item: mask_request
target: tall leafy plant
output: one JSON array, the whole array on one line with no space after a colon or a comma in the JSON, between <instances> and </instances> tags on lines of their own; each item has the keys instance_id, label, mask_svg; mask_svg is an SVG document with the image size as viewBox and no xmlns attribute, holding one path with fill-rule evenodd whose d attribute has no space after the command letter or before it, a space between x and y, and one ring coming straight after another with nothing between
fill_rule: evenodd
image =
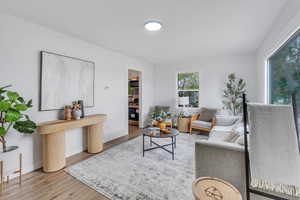
<instances>
[{"instance_id":1,"label":"tall leafy plant","mask_svg":"<svg viewBox=\"0 0 300 200\"><path fill-rule=\"evenodd\" d=\"M3 87L0 88L0 143L2 143L3 151L5 152L7 151L6 140L5 136L7 135L9 130L12 128L21 133L26 133L30 134L34 132L36 128L36 124L32 121L30 119L28 115L23 113L26 111L30 108L32 107L32 100L27 101L16 92L7 90L7 88L11 87L11 85Z\"/></svg>"},{"instance_id":2,"label":"tall leafy plant","mask_svg":"<svg viewBox=\"0 0 300 200\"><path fill-rule=\"evenodd\" d=\"M228 75L228 79L226 83L225 89L223 91L223 108L229 110L234 114L232 115L237 115L242 112L242 108L243 104L242 97L243 93L246 93L246 84L244 80L240 78L237 78L235 74L233 73L232 73Z\"/></svg>"}]
</instances>

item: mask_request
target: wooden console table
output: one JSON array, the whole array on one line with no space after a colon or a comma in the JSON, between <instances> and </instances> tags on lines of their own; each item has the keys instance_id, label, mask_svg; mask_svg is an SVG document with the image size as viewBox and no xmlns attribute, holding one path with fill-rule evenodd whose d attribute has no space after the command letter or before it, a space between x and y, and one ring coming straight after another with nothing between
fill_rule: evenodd
<instances>
[{"instance_id":1,"label":"wooden console table","mask_svg":"<svg viewBox=\"0 0 300 200\"><path fill-rule=\"evenodd\" d=\"M91 115L81 119L77 120L58 120L46 122L38 124L38 134L42 135L43 161L43 172L52 172L57 171L65 167L66 163L65 158L65 136L64 132L68 130L77 128L86 127L85 131L87 135L87 139L88 153L98 153L103 150L102 135L102 129L104 120L106 119L106 115L102 114L95 115Z\"/></svg>"}]
</instances>

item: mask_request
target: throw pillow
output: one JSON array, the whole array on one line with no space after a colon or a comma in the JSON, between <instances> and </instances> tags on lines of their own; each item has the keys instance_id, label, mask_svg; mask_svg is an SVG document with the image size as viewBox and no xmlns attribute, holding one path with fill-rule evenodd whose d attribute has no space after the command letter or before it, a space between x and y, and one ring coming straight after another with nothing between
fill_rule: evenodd
<instances>
[{"instance_id":1,"label":"throw pillow","mask_svg":"<svg viewBox=\"0 0 300 200\"><path fill-rule=\"evenodd\" d=\"M234 143L244 146L244 135L240 135ZM247 136L248 142L249 147L250 145L250 143L249 138L250 138L248 134Z\"/></svg>"},{"instance_id":2,"label":"throw pillow","mask_svg":"<svg viewBox=\"0 0 300 200\"><path fill-rule=\"evenodd\" d=\"M213 118L214 118L217 111L217 109L201 108L200 114L198 118L199 121L211 122Z\"/></svg>"},{"instance_id":3,"label":"throw pillow","mask_svg":"<svg viewBox=\"0 0 300 200\"><path fill-rule=\"evenodd\" d=\"M240 135L236 133L234 132L235 133L234 136L234 138L233 136L229 142L232 143L236 143L236 142L240 136Z\"/></svg>"},{"instance_id":4,"label":"throw pillow","mask_svg":"<svg viewBox=\"0 0 300 200\"><path fill-rule=\"evenodd\" d=\"M236 135L237 134L232 131L227 132L217 131L212 131L210 134L209 139L207 140L212 141L219 141L228 142L232 142L233 138L237 137L236 136Z\"/></svg>"},{"instance_id":5,"label":"throw pillow","mask_svg":"<svg viewBox=\"0 0 300 200\"><path fill-rule=\"evenodd\" d=\"M216 118L216 125L219 126L230 126L236 123L239 119L239 117L235 116L229 116L221 115L217 115Z\"/></svg>"},{"instance_id":6,"label":"throw pillow","mask_svg":"<svg viewBox=\"0 0 300 200\"><path fill-rule=\"evenodd\" d=\"M243 123L238 123L234 128L234 132L238 133L239 135L243 135L244 133L244 127ZM247 129L249 132L249 127L247 124Z\"/></svg>"},{"instance_id":7,"label":"throw pillow","mask_svg":"<svg viewBox=\"0 0 300 200\"><path fill-rule=\"evenodd\" d=\"M244 135L239 136L238 138L234 143L241 145L244 145Z\"/></svg>"}]
</instances>

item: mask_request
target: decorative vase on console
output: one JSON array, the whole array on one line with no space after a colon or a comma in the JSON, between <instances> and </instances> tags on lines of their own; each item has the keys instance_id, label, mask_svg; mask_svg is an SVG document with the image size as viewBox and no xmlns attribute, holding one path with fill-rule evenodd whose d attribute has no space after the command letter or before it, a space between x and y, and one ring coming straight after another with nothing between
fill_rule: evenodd
<instances>
[{"instance_id":1,"label":"decorative vase on console","mask_svg":"<svg viewBox=\"0 0 300 200\"><path fill-rule=\"evenodd\" d=\"M78 100L78 102L80 105L81 114L81 118L84 118L85 116L84 108L84 104L83 100Z\"/></svg>"},{"instance_id":2,"label":"decorative vase on console","mask_svg":"<svg viewBox=\"0 0 300 200\"><path fill-rule=\"evenodd\" d=\"M73 110L72 115L73 115L73 119L78 120L81 118L81 110Z\"/></svg>"},{"instance_id":3,"label":"decorative vase on console","mask_svg":"<svg viewBox=\"0 0 300 200\"><path fill-rule=\"evenodd\" d=\"M78 120L81 118L81 114L80 105L78 102L73 102L72 113L73 119Z\"/></svg>"},{"instance_id":4,"label":"decorative vase on console","mask_svg":"<svg viewBox=\"0 0 300 200\"><path fill-rule=\"evenodd\" d=\"M72 107L70 106L65 106L64 109L64 120L71 120L72 118Z\"/></svg>"}]
</instances>

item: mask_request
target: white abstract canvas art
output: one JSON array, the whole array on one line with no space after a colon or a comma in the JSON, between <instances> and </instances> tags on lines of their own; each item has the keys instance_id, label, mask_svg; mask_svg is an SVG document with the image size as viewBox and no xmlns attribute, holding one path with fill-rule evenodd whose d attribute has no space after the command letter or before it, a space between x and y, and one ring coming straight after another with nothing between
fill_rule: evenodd
<instances>
[{"instance_id":1,"label":"white abstract canvas art","mask_svg":"<svg viewBox=\"0 0 300 200\"><path fill-rule=\"evenodd\" d=\"M71 105L73 101L79 100L83 100L85 107L90 107L94 106L94 71L95 66L93 62L83 60L47 52L42 51L41 54L42 58L41 63L41 87L40 110L51 110L62 109L66 105Z\"/></svg>"}]
</instances>

